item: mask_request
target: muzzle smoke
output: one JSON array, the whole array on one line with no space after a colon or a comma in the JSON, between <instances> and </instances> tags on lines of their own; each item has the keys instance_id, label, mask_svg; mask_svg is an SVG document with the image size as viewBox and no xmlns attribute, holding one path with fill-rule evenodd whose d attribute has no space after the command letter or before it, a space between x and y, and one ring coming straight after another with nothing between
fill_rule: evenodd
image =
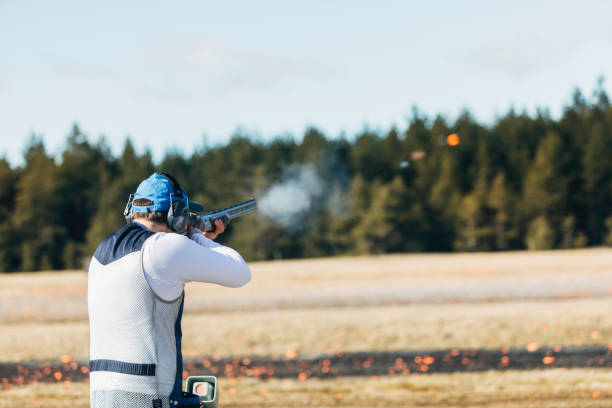
<instances>
[{"instance_id":1,"label":"muzzle smoke","mask_svg":"<svg viewBox=\"0 0 612 408\"><path fill-rule=\"evenodd\" d=\"M280 182L272 186L262 197L258 203L258 209L270 218L291 230L298 230L304 228L306 219L317 216L322 210L326 208L336 215L347 210L349 206L343 198L343 186L340 179L345 177L344 172L338 171L327 173L325 180L319 173L326 171L319 166L319 172L313 163L299 165L291 165L286 168Z\"/></svg>"}]
</instances>

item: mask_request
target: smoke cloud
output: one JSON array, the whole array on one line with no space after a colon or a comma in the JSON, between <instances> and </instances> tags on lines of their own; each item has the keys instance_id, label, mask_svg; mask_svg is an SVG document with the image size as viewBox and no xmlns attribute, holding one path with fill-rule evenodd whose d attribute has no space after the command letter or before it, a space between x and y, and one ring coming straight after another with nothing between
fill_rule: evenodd
<instances>
[{"instance_id":1,"label":"smoke cloud","mask_svg":"<svg viewBox=\"0 0 612 408\"><path fill-rule=\"evenodd\" d=\"M331 169L328 162L323 166L316 166L312 163L300 165L293 164L284 169L281 181L270 188L258 202L258 209L267 216L290 230L296 231L304 228L307 219L316 215L326 208L336 215L348 210L348 204L343 199L344 185L343 180L347 178L344 171L338 171L337 166L333 166L335 171L326 172Z\"/></svg>"},{"instance_id":2,"label":"smoke cloud","mask_svg":"<svg viewBox=\"0 0 612 408\"><path fill-rule=\"evenodd\" d=\"M293 165L287 168L282 182L271 187L260 201L259 207L264 214L287 227L294 226L300 224L305 215L309 212L313 206L315 200L322 194L324 189L322 180L318 176L313 164L308 164L301 166Z\"/></svg>"}]
</instances>

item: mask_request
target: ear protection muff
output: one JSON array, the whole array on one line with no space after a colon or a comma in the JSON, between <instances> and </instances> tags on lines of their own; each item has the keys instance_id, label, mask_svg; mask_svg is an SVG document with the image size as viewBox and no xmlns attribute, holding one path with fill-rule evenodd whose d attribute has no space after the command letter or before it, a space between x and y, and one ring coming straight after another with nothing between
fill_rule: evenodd
<instances>
[{"instance_id":1,"label":"ear protection muff","mask_svg":"<svg viewBox=\"0 0 612 408\"><path fill-rule=\"evenodd\" d=\"M173 188L173 192L171 195L171 204L168 212L167 221L169 228L175 231L183 231L187 225L189 218L188 198L184 193L178 182L169 174L164 172L159 173L169 180Z\"/></svg>"}]
</instances>

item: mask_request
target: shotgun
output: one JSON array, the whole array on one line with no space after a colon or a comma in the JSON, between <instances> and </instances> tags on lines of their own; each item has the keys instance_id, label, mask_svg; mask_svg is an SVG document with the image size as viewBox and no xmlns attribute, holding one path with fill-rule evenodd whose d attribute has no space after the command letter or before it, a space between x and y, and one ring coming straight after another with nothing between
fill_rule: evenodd
<instances>
[{"instance_id":1,"label":"shotgun","mask_svg":"<svg viewBox=\"0 0 612 408\"><path fill-rule=\"evenodd\" d=\"M214 221L218 219L222 221L226 225L233 219L257 210L257 204L255 199L252 198L247 201L201 215L191 215L189 224L197 228L203 232L210 232L215 230Z\"/></svg>"}]
</instances>

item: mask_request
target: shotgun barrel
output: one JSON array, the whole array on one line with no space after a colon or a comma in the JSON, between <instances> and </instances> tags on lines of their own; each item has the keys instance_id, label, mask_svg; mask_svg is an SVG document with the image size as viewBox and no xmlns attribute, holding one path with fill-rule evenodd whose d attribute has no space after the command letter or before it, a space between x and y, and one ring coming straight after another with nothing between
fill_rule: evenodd
<instances>
[{"instance_id":1,"label":"shotgun barrel","mask_svg":"<svg viewBox=\"0 0 612 408\"><path fill-rule=\"evenodd\" d=\"M244 215L254 211L257 209L256 199L252 198L250 200L221 209L217 210L201 215L195 216L196 220L191 224L198 227L201 231L206 232L215 231L214 221L218 219L222 221L224 224L228 224L233 219Z\"/></svg>"}]
</instances>

